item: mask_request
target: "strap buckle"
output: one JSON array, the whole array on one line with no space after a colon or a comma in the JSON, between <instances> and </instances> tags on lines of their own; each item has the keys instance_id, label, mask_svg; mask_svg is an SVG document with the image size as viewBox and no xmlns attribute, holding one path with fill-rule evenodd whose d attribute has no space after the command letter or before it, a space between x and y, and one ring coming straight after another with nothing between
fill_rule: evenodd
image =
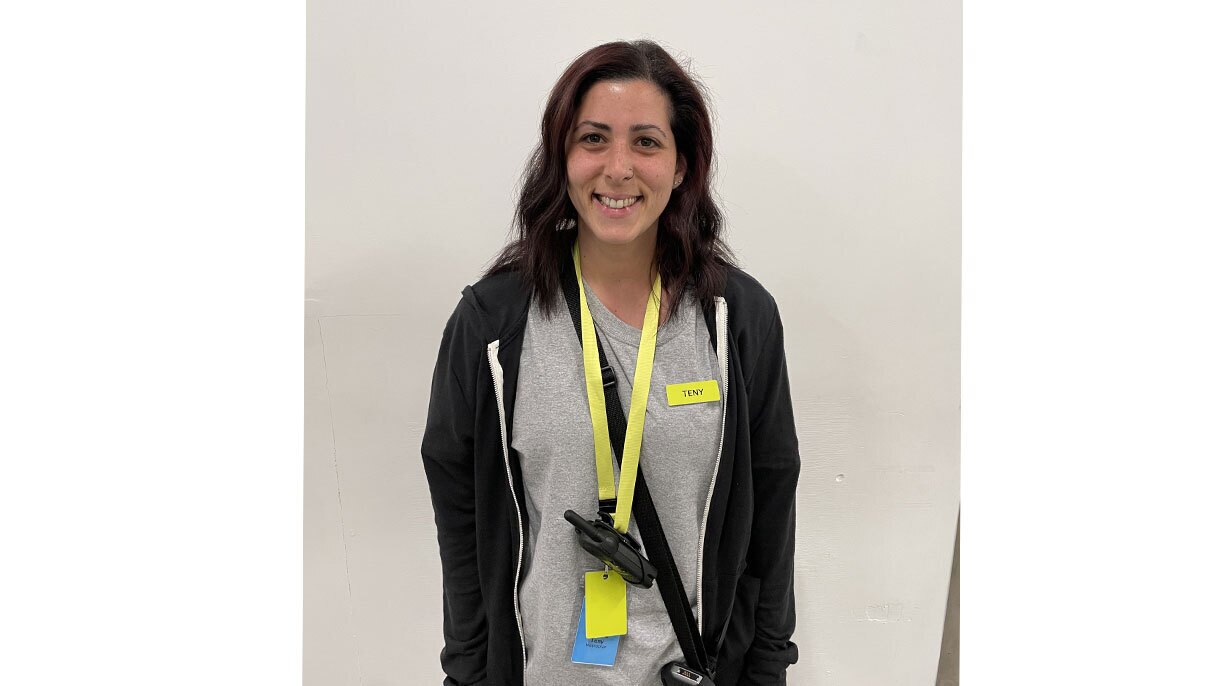
<instances>
[{"instance_id":1,"label":"strap buckle","mask_svg":"<svg viewBox=\"0 0 1220 686\"><path fill-rule=\"evenodd\" d=\"M617 382L614 370L607 361L607 364L601 367L602 382L604 388L611 388L615 386Z\"/></svg>"}]
</instances>

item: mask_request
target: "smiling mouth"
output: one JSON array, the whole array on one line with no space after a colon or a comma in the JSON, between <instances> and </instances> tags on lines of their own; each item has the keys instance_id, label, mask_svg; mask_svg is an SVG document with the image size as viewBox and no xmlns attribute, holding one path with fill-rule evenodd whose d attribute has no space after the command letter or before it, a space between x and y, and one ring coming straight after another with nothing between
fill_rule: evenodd
<instances>
[{"instance_id":1,"label":"smiling mouth","mask_svg":"<svg viewBox=\"0 0 1220 686\"><path fill-rule=\"evenodd\" d=\"M635 196L630 198L619 200L613 199L594 193L593 196L597 202L608 208L615 209L621 209L632 205L642 198L642 196Z\"/></svg>"}]
</instances>

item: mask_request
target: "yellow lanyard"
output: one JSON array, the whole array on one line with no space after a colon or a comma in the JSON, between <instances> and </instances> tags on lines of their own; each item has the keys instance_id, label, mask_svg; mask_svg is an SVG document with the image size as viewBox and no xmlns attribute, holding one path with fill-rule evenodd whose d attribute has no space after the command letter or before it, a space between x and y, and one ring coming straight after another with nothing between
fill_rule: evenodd
<instances>
[{"instance_id":1,"label":"yellow lanyard","mask_svg":"<svg viewBox=\"0 0 1220 686\"><path fill-rule=\"evenodd\" d=\"M638 351L622 457L616 510L613 517L615 529L622 533L627 533L642 441L643 429L652 373L658 325L661 282L659 273L652 285ZM599 500L615 499L611 448L596 333L587 301L581 273L579 247L577 242L572 250L580 296L582 343L585 377L593 430L596 459Z\"/></svg>"}]
</instances>

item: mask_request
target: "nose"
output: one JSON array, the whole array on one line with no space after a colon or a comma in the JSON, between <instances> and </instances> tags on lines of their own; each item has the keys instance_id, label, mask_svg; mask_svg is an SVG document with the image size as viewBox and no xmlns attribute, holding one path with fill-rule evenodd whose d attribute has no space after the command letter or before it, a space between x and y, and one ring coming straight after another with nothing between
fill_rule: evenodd
<instances>
[{"instance_id":1,"label":"nose","mask_svg":"<svg viewBox=\"0 0 1220 686\"><path fill-rule=\"evenodd\" d=\"M617 142L609 148L605 171L608 180L615 182L630 180L633 176L633 171L631 155L626 143L622 142Z\"/></svg>"}]
</instances>

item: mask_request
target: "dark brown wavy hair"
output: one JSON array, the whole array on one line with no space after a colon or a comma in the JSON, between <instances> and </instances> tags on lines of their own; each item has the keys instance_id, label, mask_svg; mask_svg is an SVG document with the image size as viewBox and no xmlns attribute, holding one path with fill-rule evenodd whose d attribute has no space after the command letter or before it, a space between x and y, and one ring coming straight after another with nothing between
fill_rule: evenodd
<instances>
[{"instance_id":1,"label":"dark brown wavy hair","mask_svg":"<svg viewBox=\"0 0 1220 686\"><path fill-rule=\"evenodd\" d=\"M710 189L713 161L712 124L702 85L655 42L642 40L631 42L612 42L595 47L573 60L552 89L542 118L540 139L525 170L514 219L515 238L496 257L486 275L517 269L548 315L556 309L560 294L559 279L562 260L569 260L576 231L557 230L562 226L573 226L578 215L567 194L567 146L575 118L585 94L596 82L644 79L654 84L669 97L670 121L678 153L687 162L683 182L672 194L659 219L656 265L665 284L676 284L675 296L690 291L704 307L711 307L714 297L722 293L732 255L721 239L722 216Z\"/></svg>"}]
</instances>

